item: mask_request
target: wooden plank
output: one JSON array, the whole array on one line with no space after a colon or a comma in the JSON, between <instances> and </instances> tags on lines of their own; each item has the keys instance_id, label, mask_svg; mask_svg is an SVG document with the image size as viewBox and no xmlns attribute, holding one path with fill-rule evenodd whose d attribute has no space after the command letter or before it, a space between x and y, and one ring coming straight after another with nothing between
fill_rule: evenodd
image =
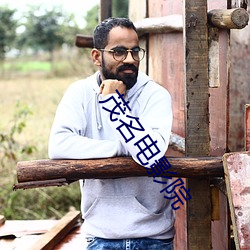
<instances>
[{"instance_id":1,"label":"wooden plank","mask_svg":"<svg viewBox=\"0 0 250 250\"><path fill-rule=\"evenodd\" d=\"M223 156L223 160L225 173L225 177L230 209L233 226L234 237L237 250L250 250L250 203L249 205L250 198L250 152L241 152L239 153L228 153Z\"/></svg>"},{"instance_id":2,"label":"wooden plank","mask_svg":"<svg viewBox=\"0 0 250 250\"><path fill-rule=\"evenodd\" d=\"M250 104L246 104L248 105L245 105L245 149L246 151L250 151Z\"/></svg>"},{"instance_id":3,"label":"wooden plank","mask_svg":"<svg viewBox=\"0 0 250 250\"><path fill-rule=\"evenodd\" d=\"M57 222L55 226L54 226L48 231L38 239L38 241L31 246L30 250L49 250L53 249L77 224L80 217L80 212L78 211L72 211L67 213L64 217Z\"/></svg>"},{"instance_id":4,"label":"wooden plank","mask_svg":"<svg viewBox=\"0 0 250 250\"><path fill-rule=\"evenodd\" d=\"M207 14L207 0L202 0L190 1L186 0L184 4L185 15L184 36L185 66L186 106L185 114L186 130L186 156L208 156L210 152L209 121L209 103L208 80L208 41ZM193 198L187 202L187 229L188 249L197 250L211 250L211 206L209 180L206 178L201 178L198 180L187 179L187 185Z\"/></svg>"},{"instance_id":5,"label":"wooden plank","mask_svg":"<svg viewBox=\"0 0 250 250\"><path fill-rule=\"evenodd\" d=\"M55 226L58 220L6 220L6 222L0 229L0 250L26 250L30 248L34 243L38 241L39 237ZM60 243L55 246L52 250L82 250L86 248L86 245L84 239L84 230L81 224L70 231Z\"/></svg>"}]
</instances>

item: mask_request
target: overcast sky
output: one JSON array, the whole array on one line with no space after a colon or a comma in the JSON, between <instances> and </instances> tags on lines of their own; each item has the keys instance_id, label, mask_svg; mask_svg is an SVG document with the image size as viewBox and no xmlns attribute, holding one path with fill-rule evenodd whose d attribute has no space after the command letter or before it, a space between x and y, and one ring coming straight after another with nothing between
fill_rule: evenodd
<instances>
[{"instance_id":1,"label":"overcast sky","mask_svg":"<svg viewBox=\"0 0 250 250\"><path fill-rule=\"evenodd\" d=\"M90 9L97 4L99 4L99 0L0 0L0 5L6 5L10 7L10 8L14 8L21 12L25 11L26 7L29 5L45 5L46 7L57 6L62 6L64 11L75 14L78 25L82 26L82 24L84 21L83 17L86 13Z\"/></svg>"}]
</instances>

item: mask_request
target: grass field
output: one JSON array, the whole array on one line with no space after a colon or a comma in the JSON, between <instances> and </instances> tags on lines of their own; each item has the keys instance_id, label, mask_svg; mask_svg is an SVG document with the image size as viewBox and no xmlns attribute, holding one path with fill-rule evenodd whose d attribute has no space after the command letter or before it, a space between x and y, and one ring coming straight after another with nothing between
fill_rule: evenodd
<instances>
[{"instance_id":1,"label":"grass field","mask_svg":"<svg viewBox=\"0 0 250 250\"><path fill-rule=\"evenodd\" d=\"M16 138L20 143L25 144L35 145L37 149L32 155L23 157L22 156L17 160L28 160L48 158L47 151L49 133L57 106L64 92L71 83L84 76L58 78L44 77L44 75L31 73L21 77L12 75L6 79L0 79L0 131L8 130L15 111L16 101L29 106L33 114L29 116L26 121L26 126L22 133ZM0 166L0 214L4 214L7 219L36 219L59 218L70 209L70 207L80 208L80 197L79 184L76 182L67 187L54 187L25 190L12 191L13 184L16 183L15 164L12 162L7 162L6 166ZM23 68L31 66L29 65L24 65Z\"/></svg>"}]
</instances>

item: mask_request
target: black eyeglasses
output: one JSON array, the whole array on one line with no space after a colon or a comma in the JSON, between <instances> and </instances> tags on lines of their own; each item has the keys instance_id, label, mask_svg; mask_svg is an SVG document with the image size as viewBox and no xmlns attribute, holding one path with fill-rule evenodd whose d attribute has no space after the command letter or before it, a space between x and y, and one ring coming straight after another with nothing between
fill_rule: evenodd
<instances>
[{"instance_id":1,"label":"black eyeglasses","mask_svg":"<svg viewBox=\"0 0 250 250\"><path fill-rule=\"evenodd\" d=\"M144 58L145 54L145 50L139 47L138 47L131 49L119 48L115 48L110 50L104 49L99 49L97 50L108 52L113 54L113 57L115 60L120 62L125 60L127 58L128 52L130 52L132 56L132 58L136 61L140 61Z\"/></svg>"}]
</instances>

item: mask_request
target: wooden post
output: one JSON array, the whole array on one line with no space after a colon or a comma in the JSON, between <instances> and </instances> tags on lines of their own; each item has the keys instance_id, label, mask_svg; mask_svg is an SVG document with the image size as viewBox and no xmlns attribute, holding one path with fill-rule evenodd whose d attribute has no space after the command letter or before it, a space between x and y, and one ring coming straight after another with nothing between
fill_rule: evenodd
<instances>
[{"instance_id":1,"label":"wooden post","mask_svg":"<svg viewBox=\"0 0 250 250\"><path fill-rule=\"evenodd\" d=\"M184 43L185 61L184 65L186 74L185 75L186 101L185 105L186 141L186 156L207 156L210 154L209 133L209 109L208 72L208 38L207 15L207 0L201 0L191 1L187 0L184 3L184 14L185 18L184 33ZM193 250L211 250L211 206L209 180L208 178L200 178L199 180L187 179L187 188L190 188L191 200L187 201L187 231L188 249Z\"/></svg>"},{"instance_id":2,"label":"wooden post","mask_svg":"<svg viewBox=\"0 0 250 250\"><path fill-rule=\"evenodd\" d=\"M100 7L99 22L100 22L112 16L112 0L100 0Z\"/></svg>"}]
</instances>

